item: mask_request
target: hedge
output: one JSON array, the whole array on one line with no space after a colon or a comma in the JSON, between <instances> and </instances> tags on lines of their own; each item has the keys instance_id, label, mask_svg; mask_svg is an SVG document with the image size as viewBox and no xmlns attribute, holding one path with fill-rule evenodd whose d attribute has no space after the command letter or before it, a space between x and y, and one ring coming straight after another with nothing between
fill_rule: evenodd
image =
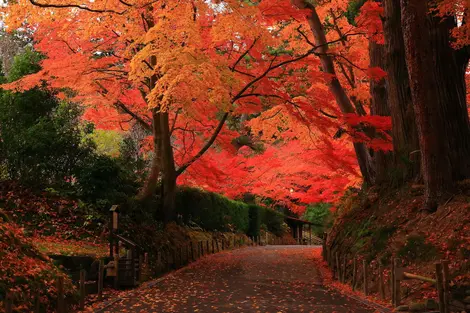
<instances>
[{"instance_id":1,"label":"hedge","mask_svg":"<svg viewBox=\"0 0 470 313\"><path fill-rule=\"evenodd\" d=\"M215 193L203 191L195 188L187 187L179 187L176 198L176 206L177 214L181 215L186 223L192 221L204 229L211 231L236 231L248 234L250 236L258 236L261 225L265 225L267 230L277 235L281 235L282 231L282 225L284 221L284 215L280 213L267 208L239 201L235 201Z\"/></svg>"}]
</instances>

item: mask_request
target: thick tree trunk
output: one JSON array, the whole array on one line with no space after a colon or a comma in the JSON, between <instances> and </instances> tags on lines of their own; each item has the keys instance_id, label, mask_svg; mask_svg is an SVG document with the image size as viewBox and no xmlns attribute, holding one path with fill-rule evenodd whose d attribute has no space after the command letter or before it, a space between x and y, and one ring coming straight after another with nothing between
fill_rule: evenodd
<instances>
[{"instance_id":1,"label":"thick tree trunk","mask_svg":"<svg viewBox=\"0 0 470 313\"><path fill-rule=\"evenodd\" d=\"M390 109L388 103L387 84L385 79L378 81L372 79L370 82L371 106L371 115L386 116L390 116ZM383 185L390 181L390 175L393 165L393 153L379 150L374 152L374 157L376 173L374 184L379 185ZM384 69L385 65L385 46L377 43L370 39L369 44L370 67L379 67Z\"/></svg>"},{"instance_id":2,"label":"thick tree trunk","mask_svg":"<svg viewBox=\"0 0 470 313\"><path fill-rule=\"evenodd\" d=\"M387 83L388 90L387 101L390 109L390 113L392 120L392 134L394 150L394 168L389 174L394 185L399 186L410 180L417 178L420 172L420 160L418 136L411 96L408 73L405 56L405 50L401 25L400 0L384 0L384 19L385 57L386 61L384 69L387 73Z\"/></svg>"},{"instance_id":3,"label":"thick tree trunk","mask_svg":"<svg viewBox=\"0 0 470 313\"><path fill-rule=\"evenodd\" d=\"M460 66L456 56L457 52L450 49L448 33L450 29L448 24L428 15L429 9L427 1L409 0L401 0L403 34L414 109L416 115L421 153L422 169L425 186L426 209L434 211L447 192L451 191L456 181L469 177L469 165L470 130L468 120L468 114L465 103L463 76L459 70Z\"/></svg>"},{"instance_id":4,"label":"thick tree trunk","mask_svg":"<svg viewBox=\"0 0 470 313\"><path fill-rule=\"evenodd\" d=\"M304 0L293 0L293 2L297 7L310 10L310 14L308 17L308 22L315 39L315 45L318 46L316 51L319 55L323 71L332 75L332 77L329 83L329 87L342 113L354 113L358 114L340 82L337 78L333 60L328 54L328 46L325 32L314 5ZM364 143L354 143L354 147L363 179L366 184L370 186L373 184L375 172L369 152Z\"/></svg>"},{"instance_id":5,"label":"thick tree trunk","mask_svg":"<svg viewBox=\"0 0 470 313\"><path fill-rule=\"evenodd\" d=\"M161 167L161 149L160 122L160 118L159 114L156 109L152 109L152 119L153 123L152 128L154 149L154 153L151 166L150 172L145 183L138 196L138 199L142 201L149 199L155 195L158 184L158 179L160 175Z\"/></svg>"},{"instance_id":6,"label":"thick tree trunk","mask_svg":"<svg viewBox=\"0 0 470 313\"><path fill-rule=\"evenodd\" d=\"M163 185L162 204L163 221L166 223L175 220L176 214L175 209L176 211L176 180L177 176L175 168L173 149L171 142L171 138L169 122L169 116L168 112L160 112L161 141L161 162L163 177L162 181Z\"/></svg>"},{"instance_id":7,"label":"thick tree trunk","mask_svg":"<svg viewBox=\"0 0 470 313\"><path fill-rule=\"evenodd\" d=\"M466 97L466 84L465 75L469 60L468 49L456 50L451 47L450 31L457 26L454 17L446 17L444 18L428 15L427 20L428 29L430 30L430 44L433 57L431 70L436 80L436 91L440 107L441 120L444 124L446 152L451 164L452 170L451 174L453 181L458 181L470 177L470 127Z\"/></svg>"}]
</instances>

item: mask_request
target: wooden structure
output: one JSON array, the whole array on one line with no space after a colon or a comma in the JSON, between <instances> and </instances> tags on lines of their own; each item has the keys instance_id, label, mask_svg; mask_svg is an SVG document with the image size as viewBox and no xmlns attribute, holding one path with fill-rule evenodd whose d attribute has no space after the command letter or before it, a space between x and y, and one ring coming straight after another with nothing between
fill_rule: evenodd
<instances>
[{"instance_id":1,"label":"wooden structure","mask_svg":"<svg viewBox=\"0 0 470 313\"><path fill-rule=\"evenodd\" d=\"M304 220L288 216L286 216L285 219L286 224L291 228L294 239L296 239L297 244L321 245L323 241L322 239L317 237L312 234L312 226L323 226L321 225Z\"/></svg>"},{"instance_id":2,"label":"wooden structure","mask_svg":"<svg viewBox=\"0 0 470 313\"><path fill-rule=\"evenodd\" d=\"M108 276L113 276L115 281L114 284L115 288L126 287L133 287L139 284L140 270L140 260L143 255L143 251L137 244L126 238L118 234L119 230L118 224L119 208L117 205L113 205L110 211L111 212L110 225L110 234L109 238L110 248L110 258L114 260L113 262L107 265L108 270L107 272ZM121 255L121 248L125 249L126 253L125 255Z\"/></svg>"}]
</instances>

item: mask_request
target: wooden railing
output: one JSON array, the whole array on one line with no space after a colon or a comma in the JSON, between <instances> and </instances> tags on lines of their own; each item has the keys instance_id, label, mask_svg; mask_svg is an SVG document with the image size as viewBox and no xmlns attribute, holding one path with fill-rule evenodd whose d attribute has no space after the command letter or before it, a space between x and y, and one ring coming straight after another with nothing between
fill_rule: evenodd
<instances>
[{"instance_id":1,"label":"wooden railing","mask_svg":"<svg viewBox=\"0 0 470 313\"><path fill-rule=\"evenodd\" d=\"M362 278L358 275L359 266L357 258L346 255L341 256L338 252L333 253L326 244L326 239L323 244L323 248L322 255L324 260L332 270L333 278L345 284L351 284L353 290L357 290L359 285L362 284L362 292L367 296L371 292L369 284L373 275L379 296L382 300L386 300L386 285L384 279L385 268L381 267L380 262L368 262L362 259ZM430 283L437 289L439 313L449 313L450 294L449 287L450 278L449 273L448 260L442 260L435 264L435 278L423 276L416 273L412 273L404 267L401 266L401 260L397 258L392 258L390 263L389 278L389 288L390 300L393 307L399 307L402 303L402 282L408 280L413 280ZM377 264L376 268L372 268L371 263ZM348 267L351 271L348 274Z\"/></svg>"}]
</instances>

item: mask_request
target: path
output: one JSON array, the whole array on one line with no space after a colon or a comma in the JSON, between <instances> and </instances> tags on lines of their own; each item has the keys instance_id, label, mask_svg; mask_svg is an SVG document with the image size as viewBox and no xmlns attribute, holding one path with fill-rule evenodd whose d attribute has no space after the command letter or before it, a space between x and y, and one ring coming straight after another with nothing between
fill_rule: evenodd
<instances>
[{"instance_id":1,"label":"path","mask_svg":"<svg viewBox=\"0 0 470 313\"><path fill-rule=\"evenodd\" d=\"M133 294L123 298L102 312L166 312L198 312L203 313L222 312L286 313L302 312L329 313L338 312L371 313L375 311L366 307L355 301L323 287L317 270L312 263L312 252L315 248L304 246L269 246L265 247L253 247L211 255L196 262L184 269L169 275L166 279L152 287L142 289Z\"/></svg>"}]
</instances>

